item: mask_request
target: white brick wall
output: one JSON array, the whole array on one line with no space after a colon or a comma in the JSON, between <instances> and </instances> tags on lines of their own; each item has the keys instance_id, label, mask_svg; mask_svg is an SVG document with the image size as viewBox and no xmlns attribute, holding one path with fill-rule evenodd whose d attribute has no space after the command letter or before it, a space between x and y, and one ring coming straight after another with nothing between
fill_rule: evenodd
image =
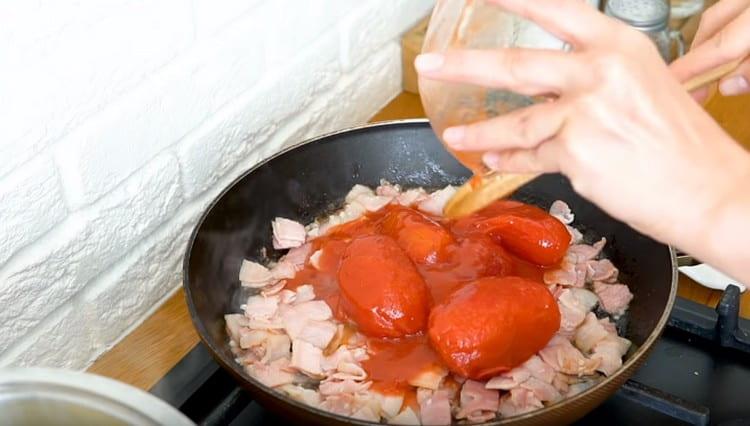
<instances>
[{"instance_id":1,"label":"white brick wall","mask_svg":"<svg viewBox=\"0 0 750 426\"><path fill-rule=\"evenodd\" d=\"M0 365L40 365L82 369L131 330L181 285L180 264L189 232L206 204L241 172L285 146L319 134L363 122L401 90L399 35L428 12L434 0L278 0L270 1L250 0L64 0L0 3L0 203Z\"/></svg>"}]
</instances>

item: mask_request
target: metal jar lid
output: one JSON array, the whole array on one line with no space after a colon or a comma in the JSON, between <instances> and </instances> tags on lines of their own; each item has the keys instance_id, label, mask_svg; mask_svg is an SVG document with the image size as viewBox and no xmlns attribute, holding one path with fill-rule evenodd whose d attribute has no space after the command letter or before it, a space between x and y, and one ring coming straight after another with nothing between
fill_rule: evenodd
<instances>
[{"instance_id":1,"label":"metal jar lid","mask_svg":"<svg viewBox=\"0 0 750 426\"><path fill-rule=\"evenodd\" d=\"M194 424L187 417L163 401L141 390L117 381L92 374L61 370L36 368L12 368L0 370L0 423L20 426L49 424L64 425L162 425L189 426Z\"/></svg>"},{"instance_id":2,"label":"metal jar lid","mask_svg":"<svg viewBox=\"0 0 750 426\"><path fill-rule=\"evenodd\" d=\"M605 13L610 16L614 17L641 31L648 32L655 32L663 30L667 27L669 19L670 10L668 0L607 0L605 8Z\"/></svg>"}]
</instances>

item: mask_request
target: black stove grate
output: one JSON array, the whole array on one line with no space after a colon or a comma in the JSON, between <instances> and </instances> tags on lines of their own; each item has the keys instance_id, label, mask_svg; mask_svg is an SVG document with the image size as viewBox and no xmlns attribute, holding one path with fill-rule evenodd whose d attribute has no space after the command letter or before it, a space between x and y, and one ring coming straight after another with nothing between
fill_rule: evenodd
<instances>
[{"instance_id":1,"label":"black stove grate","mask_svg":"<svg viewBox=\"0 0 750 426\"><path fill-rule=\"evenodd\" d=\"M750 363L745 362L750 351L750 321L739 317L740 293L737 286L729 286L715 309L678 297L669 320L667 329L642 367L613 397L580 421L579 425L599 425L606 421L607 426L642 424L656 424L663 425L680 424L733 426L738 425L750 425L750 405L742 400L750 386ZM281 425L289 423L262 407L240 388L234 379L214 362L205 346L199 344L187 355L159 382L151 389L152 393L176 407L195 422L202 425Z\"/></svg>"}]
</instances>

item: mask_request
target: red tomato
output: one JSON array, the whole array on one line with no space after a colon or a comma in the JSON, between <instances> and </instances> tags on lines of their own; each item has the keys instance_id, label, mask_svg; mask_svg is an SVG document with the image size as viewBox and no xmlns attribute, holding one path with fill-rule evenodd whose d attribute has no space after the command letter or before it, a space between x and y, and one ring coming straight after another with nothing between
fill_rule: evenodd
<instances>
[{"instance_id":1,"label":"red tomato","mask_svg":"<svg viewBox=\"0 0 750 426\"><path fill-rule=\"evenodd\" d=\"M464 271L470 274L473 274L473 278L477 278L489 276L505 276L513 273L513 261L504 249L493 241L489 236L482 235L466 236L460 242L452 254L453 270L457 273Z\"/></svg>"},{"instance_id":2,"label":"red tomato","mask_svg":"<svg viewBox=\"0 0 750 426\"><path fill-rule=\"evenodd\" d=\"M338 272L339 285L341 293L341 306L348 317L358 325L361 331L367 335L377 337L399 337L417 333L425 329L429 312L429 295L427 286L411 261L393 239L386 236L377 235L354 239L345 250Z\"/></svg>"},{"instance_id":3,"label":"red tomato","mask_svg":"<svg viewBox=\"0 0 750 426\"><path fill-rule=\"evenodd\" d=\"M525 260L544 266L552 266L558 264L564 256L570 243L571 238L565 226L559 221L538 207L513 201L499 201L477 213L456 221L452 228L456 234L468 234L483 233L492 237L510 251Z\"/></svg>"},{"instance_id":4,"label":"red tomato","mask_svg":"<svg viewBox=\"0 0 750 426\"><path fill-rule=\"evenodd\" d=\"M380 223L381 232L395 239L400 247L405 250L410 259L416 263L423 264L431 264L444 259L446 255L445 249L454 241L450 233L438 223L412 209L393 206Z\"/></svg>"},{"instance_id":5,"label":"red tomato","mask_svg":"<svg viewBox=\"0 0 750 426\"><path fill-rule=\"evenodd\" d=\"M442 303L433 308L429 318L428 334L432 344L450 370L462 376L480 380L488 378L518 366L544 347L560 327L560 315L556 301L546 287L540 283L517 277L492 277L479 279L455 291Z\"/></svg>"}]
</instances>

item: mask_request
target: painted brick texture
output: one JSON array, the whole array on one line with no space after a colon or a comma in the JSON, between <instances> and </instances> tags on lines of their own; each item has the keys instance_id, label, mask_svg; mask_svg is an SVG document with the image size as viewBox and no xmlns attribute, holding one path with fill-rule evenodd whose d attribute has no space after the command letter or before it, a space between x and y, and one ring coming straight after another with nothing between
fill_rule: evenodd
<instances>
[{"instance_id":1,"label":"painted brick texture","mask_svg":"<svg viewBox=\"0 0 750 426\"><path fill-rule=\"evenodd\" d=\"M190 230L211 199L239 174L282 148L320 134L362 123L400 91L401 69L398 36L429 12L434 0L283 0L268 2L253 0L167 0L153 3L143 0L64 0L56 2L5 2L0 7L0 148L0 365L34 365L84 369L143 320L181 285L180 265Z\"/></svg>"}]
</instances>

